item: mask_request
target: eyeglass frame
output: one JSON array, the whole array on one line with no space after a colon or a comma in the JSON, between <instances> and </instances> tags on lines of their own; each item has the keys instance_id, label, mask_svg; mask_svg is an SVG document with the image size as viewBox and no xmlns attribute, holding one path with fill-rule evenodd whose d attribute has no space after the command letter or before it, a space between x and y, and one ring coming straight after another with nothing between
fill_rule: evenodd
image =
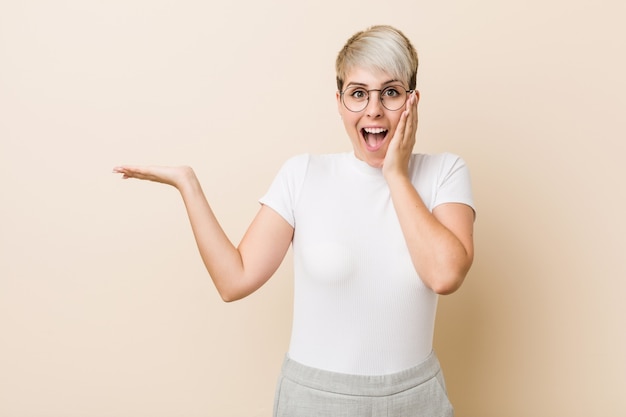
<instances>
[{"instance_id":1,"label":"eyeglass frame","mask_svg":"<svg viewBox=\"0 0 626 417\"><path fill-rule=\"evenodd\" d=\"M347 110L351 112L356 113L364 111L367 107L369 105L370 93L375 91L379 92L379 100L381 104L386 110L391 111L397 111L401 109L404 104L408 101L410 94L416 91L415 89L409 90L404 90L407 94L405 98L405 102L398 108L394 110L389 109L384 105L383 100L382 92L390 88L397 87L397 86L392 85L381 89L364 90L367 94L367 100L363 109L359 110L353 110L348 107L345 102L344 97L344 93L349 89L347 88L340 92L341 100L342 103ZM356 89L360 87L354 87ZM405 87L399 86L403 88Z\"/></svg>"}]
</instances>

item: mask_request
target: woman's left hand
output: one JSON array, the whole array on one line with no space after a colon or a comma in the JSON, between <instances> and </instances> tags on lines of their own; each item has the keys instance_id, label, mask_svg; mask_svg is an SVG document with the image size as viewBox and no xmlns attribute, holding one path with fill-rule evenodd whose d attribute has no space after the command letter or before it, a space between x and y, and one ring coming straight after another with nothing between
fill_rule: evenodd
<instances>
[{"instance_id":1,"label":"woman's left hand","mask_svg":"<svg viewBox=\"0 0 626 417\"><path fill-rule=\"evenodd\" d=\"M408 166L416 139L416 135L418 120L417 104L419 99L419 94L416 89L407 99L406 108L402 114L388 148L382 167L383 175L387 178L393 175L408 175Z\"/></svg>"}]
</instances>

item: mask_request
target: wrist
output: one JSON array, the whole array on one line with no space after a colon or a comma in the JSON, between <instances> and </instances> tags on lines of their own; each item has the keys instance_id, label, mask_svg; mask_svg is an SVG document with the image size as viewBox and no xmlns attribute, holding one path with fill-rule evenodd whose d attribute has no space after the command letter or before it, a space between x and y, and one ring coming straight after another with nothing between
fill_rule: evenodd
<instances>
[{"instance_id":1,"label":"wrist","mask_svg":"<svg viewBox=\"0 0 626 417\"><path fill-rule=\"evenodd\" d=\"M408 175L408 170L404 170L399 168L393 169L383 169L383 175L388 184L390 185L393 183L410 182Z\"/></svg>"},{"instance_id":2,"label":"wrist","mask_svg":"<svg viewBox=\"0 0 626 417\"><path fill-rule=\"evenodd\" d=\"M404 193L409 189L413 189L414 187L411 181L408 176L408 174L401 171L394 171L384 175L386 181L392 195L392 196L398 193Z\"/></svg>"},{"instance_id":3,"label":"wrist","mask_svg":"<svg viewBox=\"0 0 626 417\"><path fill-rule=\"evenodd\" d=\"M177 176L176 174L174 185L181 193L193 190L199 186L198 180L192 168L188 166L182 166L177 168Z\"/></svg>"}]
</instances>

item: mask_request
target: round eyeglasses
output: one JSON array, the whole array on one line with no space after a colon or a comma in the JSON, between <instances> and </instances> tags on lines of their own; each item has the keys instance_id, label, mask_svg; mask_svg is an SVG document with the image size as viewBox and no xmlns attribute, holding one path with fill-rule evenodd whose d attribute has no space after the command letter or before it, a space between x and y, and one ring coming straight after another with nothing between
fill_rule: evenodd
<instances>
[{"instance_id":1,"label":"round eyeglasses","mask_svg":"<svg viewBox=\"0 0 626 417\"><path fill-rule=\"evenodd\" d=\"M364 110L369 103L370 93L375 91L379 93L379 98L383 107L391 111L396 111L402 108L406 102L409 94L415 90L407 90L402 86L389 86L383 89L376 89L368 90L359 86L353 86L349 87L340 93L343 104L350 112L359 112Z\"/></svg>"}]
</instances>

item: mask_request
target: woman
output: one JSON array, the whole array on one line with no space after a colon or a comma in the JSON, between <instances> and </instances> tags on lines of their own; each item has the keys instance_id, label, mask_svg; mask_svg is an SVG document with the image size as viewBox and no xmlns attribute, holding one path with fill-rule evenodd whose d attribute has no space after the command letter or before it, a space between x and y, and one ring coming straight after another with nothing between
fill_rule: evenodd
<instances>
[{"instance_id":1,"label":"woman","mask_svg":"<svg viewBox=\"0 0 626 417\"><path fill-rule=\"evenodd\" d=\"M176 187L182 195L202 259L220 295L226 302L243 298L261 287L276 271L291 244L293 248L295 276L294 313L291 342L277 387L274 416L453 416L441 371L432 347L437 295L453 293L462 283L472 263L474 211L468 171L462 159L450 154L432 155L412 154L416 136L419 93L415 89L418 60L414 47L400 31L388 26L374 26L351 37L337 56L337 105L354 152L326 155L299 155L287 161L261 201L260 209L237 248L224 233L205 198L193 170L188 167L141 167L123 166L113 169L124 177L156 181Z\"/></svg>"}]
</instances>

